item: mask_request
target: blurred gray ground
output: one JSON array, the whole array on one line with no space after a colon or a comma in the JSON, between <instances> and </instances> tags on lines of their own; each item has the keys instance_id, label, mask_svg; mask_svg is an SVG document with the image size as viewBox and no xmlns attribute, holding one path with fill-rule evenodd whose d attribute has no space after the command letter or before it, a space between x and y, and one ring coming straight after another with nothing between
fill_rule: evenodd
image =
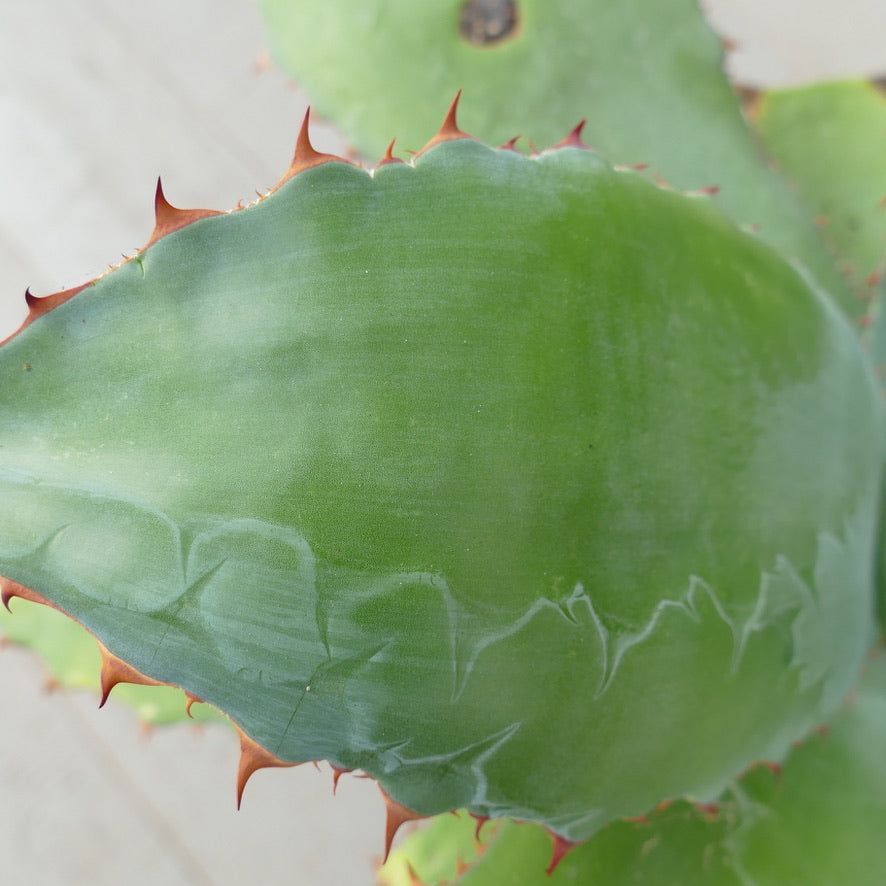
<instances>
[{"instance_id":1,"label":"blurred gray ground","mask_svg":"<svg viewBox=\"0 0 886 886\"><path fill-rule=\"evenodd\" d=\"M83 282L144 243L152 225L152 193L158 172L173 204L229 208L274 184L286 166L307 99L278 73L260 64L264 41L259 15L250 0L95 0L1 0L0 23L0 338L15 328L24 313L24 287L41 294ZM310 766L257 773L247 790L242 812L234 809L235 737L223 728L174 727L145 736L128 711L111 703L99 713L94 696L71 692L45 693L43 667L28 652L0 649L0 850L5 882L51 886L164 883L168 886L296 883L308 886L368 886L374 881L372 861L382 849L383 809L372 783L346 776L333 800L330 775ZM703 0L716 29L737 45L728 66L735 77L748 85L787 85L823 78L886 74L886 2L877 0ZM342 150L333 128L319 124L311 132L319 150Z\"/></svg>"}]
</instances>

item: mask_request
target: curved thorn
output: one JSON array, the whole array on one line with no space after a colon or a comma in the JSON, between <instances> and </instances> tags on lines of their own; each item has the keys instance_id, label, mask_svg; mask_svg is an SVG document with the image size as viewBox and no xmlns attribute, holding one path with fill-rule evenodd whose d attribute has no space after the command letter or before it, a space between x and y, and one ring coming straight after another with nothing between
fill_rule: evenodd
<instances>
[{"instance_id":1,"label":"curved thorn","mask_svg":"<svg viewBox=\"0 0 886 886\"><path fill-rule=\"evenodd\" d=\"M240 727L236 726L240 739L240 756L238 765L236 791L237 810L241 808L243 792L247 782L254 772L259 769L273 767L292 767L299 764L284 761L277 757L243 732Z\"/></svg>"},{"instance_id":2,"label":"curved thorn","mask_svg":"<svg viewBox=\"0 0 886 886\"><path fill-rule=\"evenodd\" d=\"M387 861L395 837L400 827L407 822L421 820L427 816L415 812L393 800L380 787L386 810L385 839L385 849L382 863Z\"/></svg>"},{"instance_id":3,"label":"curved thorn","mask_svg":"<svg viewBox=\"0 0 886 886\"><path fill-rule=\"evenodd\" d=\"M393 156L393 149L396 139L393 139L388 146L382 158L377 165L379 167L395 163L402 163L405 162L401 159Z\"/></svg>"},{"instance_id":4,"label":"curved thorn","mask_svg":"<svg viewBox=\"0 0 886 886\"><path fill-rule=\"evenodd\" d=\"M325 156L315 150L310 140L309 127L310 113L310 105L306 111L296 139L296 143L290 167L300 170L322 162L321 158Z\"/></svg>"},{"instance_id":5,"label":"curved thorn","mask_svg":"<svg viewBox=\"0 0 886 886\"><path fill-rule=\"evenodd\" d=\"M84 284L44 296L34 296L28 287L25 292L25 301L28 308L28 312L20 327L8 336L0 341L0 345L5 344L20 333L33 322L68 300L92 284L95 281L90 281Z\"/></svg>"},{"instance_id":6,"label":"curved thorn","mask_svg":"<svg viewBox=\"0 0 886 886\"><path fill-rule=\"evenodd\" d=\"M183 689L185 696L185 711L187 716L193 719L192 706L196 703L203 703L203 699Z\"/></svg>"},{"instance_id":7,"label":"curved thorn","mask_svg":"<svg viewBox=\"0 0 886 886\"><path fill-rule=\"evenodd\" d=\"M448 138L456 137L457 138L466 136L459 128L457 124L457 112L458 104L461 98L462 90L458 89L447 111L446 115L437 135Z\"/></svg>"},{"instance_id":8,"label":"curved thorn","mask_svg":"<svg viewBox=\"0 0 886 886\"><path fill-rule=\"evenodd\" d=\"M460 88L456 94L448 109L444 119L437 133L415 156L419 156L442 142L474 137L459 128L457 122L457 110L462 91Z\"/></svg>"},{"instance_id":9,"label":"curved thorn","mask_svg":"<svg viewBox=\"0 0 886 886\"><path fill-rule=\"evenodd\" d=\"M342 775L354 771L351 769L341 768L330 764L333 772L333 795L336 794L339 781Z\"/></svg>"},{"instance_id":10,"label":"curved thorn","mask_svg":"<svg viewBox=\"0 0 886 886\"><path fill-rule=\"evenodd\" d=\"M566 854L578 844L562 837L551 832L550 834L553 844L551 861L545 871L548 876L552 875Z\"/></svg>"},{"instance_id":11,"label":"curved thorn","mask_svg":"<svg viewBox=\"0 0 886 886\"><path fill-rule=\"evenodd\" d=\"M163 237L198 220L222 214L219 210L199 209L181 209L172 205L166 198L163 191L161 178L158 177L155 191L154 204L155 226L148 241L140 251L146 249Z\"/></svg>"},{"instance_id":12,"label":"curved thorn","mask_svg":"<svg viewBox=\"0 0 886 886\"><path fill-rule=\"evenodd\" d=\"M582 132L586 124L586 119L582 119L565 138L553 146L552 150L563 148L572 147L589 150L594 150L591 146L584 142L582 138Z\"/></svg>"},{"instance_id":13,"label":"curved thorn","mask_svg":"<svg viewBox=\"0 0 886 886\"><path fill-rule=\"evenodd\" d=\"M480 838L481 830L486 823L490 821L490 817L471 813L472 817L475 819L476 823L474 835L474 839L477 844L481 842Z\"/></svg>"},{"instance_id":14,"label":"curved thorn","mask_svg":"<svg viewBox=\"0 0 886 886\"><path fill-rule=\"evenodd\" d=\"M101 692L100 708L104 706L113 688L120 683L129 683L137 685L154 686L167 685L143 674L131 665L111 653L100 641L96 641L99 647L101 662L100 678Z\"/></svg>"},{"instance_id":15,"label":"curved thorn","mask_svg":"<svg viewBox=\"0 0 886 886\"><path fill-rule=\"evenodd\" d=\"M57 606L35 591L23 585L0 576L0 602L11 612L9 604L12 599L17 597L61 611Z\"/></svg>"},{"instance_id":16,"label":"curved thorn","mask_svg":"<svg viewBox=\"0 0 886 886\"><path fill-rule=\"evenodd\" d=\"M522 137L518 135L513 137L504 143L498 146L498 150L506 150L517 151L516 146L517 141Z\"/></svg>"},{"instance_id":17,"label":"curved thorn","mask_svg":"<svg viewBox=\"0 0 886 886\"><path fill-rule=\"evenodd\" d=\"M155 218L155 223L160 224L162 219L171 215L177 212L176 208L171 205L165 197L162 186L162 178L158 176L156 185L154 202Z\"/></svg>"},{"instance_id":18,"label":"curved thorn","mask_svg":"<svg viewBox=\"0 0 886 886\"><path fill-rule=\"evenodd\" d=\"M310 140L309 125L311 110L310 105L306 111L296 139L295 149L288 169L274 187L270 189L270 193L276 190L293 176L307 169L329 162L341 162L353 165L346 159L337 155L317 151Z\"/></svg>"}]
</instances>

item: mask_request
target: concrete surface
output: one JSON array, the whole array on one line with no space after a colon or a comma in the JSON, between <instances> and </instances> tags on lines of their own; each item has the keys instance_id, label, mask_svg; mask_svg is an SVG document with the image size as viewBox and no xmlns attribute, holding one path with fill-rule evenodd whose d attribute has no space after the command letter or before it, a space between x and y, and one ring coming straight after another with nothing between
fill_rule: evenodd
<instances>
[{"instance_id":1,"label":"concrete surface","mask_svg":"<svg viewBox=\"0 0 886 886\"><path fill-rule=\"evenodd\" d=\"M22 294L27 285L38 295L82 282L143 244L152 226L152 196L156 175L162 173L167 196L176 205L227 208L272 185L286 166L306 98L259 62L264 44L259 16L249 0L79 0L3 0L0 10L0 338L16 327L24 313ZM72 692L44 693L42 665L26 652L9 648L0 651L0 846L4 883L70 886L116 884L305 884L309 886L367 886L374 881L372 861L382 847L383 813L378 793L369 782L344 777L333 801L329 774L306 767L258 773L250 784L241 813L234 810L233 783L237 752L233 734L221 728L159 730L146 739L128 711L111 703L99 713L94 697ZM708 0L704 3L717 27L739 45L729 64L736 77L755 85L799 83L817 76L886 75L886 5L880 0ZM341 149L333 129L319 126L313 136L319 149Z\"/></svg>"}]
</instances>

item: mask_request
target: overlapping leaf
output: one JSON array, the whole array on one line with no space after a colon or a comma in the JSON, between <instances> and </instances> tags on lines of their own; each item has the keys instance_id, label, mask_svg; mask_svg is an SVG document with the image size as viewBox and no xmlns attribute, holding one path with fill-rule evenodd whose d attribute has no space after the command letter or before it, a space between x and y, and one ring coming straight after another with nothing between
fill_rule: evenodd
<instances>
[{"instance_id":1,"label":"overlapping leaf","mask_svg":"<svg viewBox=\"0 0 886 886\"><path fill-rule=\"evenodd\" d=\"M718 201L739 225L753 226L789 260L800 260L854 317L858 310L828 254L810 216L769 167L756 139L747 128L734 92L721 67L723 49L693 0L519 0L514 4L517 26L501 41L476 44L463 38L459 22L469 6L500 20L502 3L471 3L464 0L300 0L262 0L273 58L306 89L317 110L331 119L360 150L375 159L395 135L402 149L418 149L457 89L464 89L463 127L489 144L500 144L520 134L540 146L553 143L585 117L589 141L614 164L646 164L677 189L719 188Z\"/></svg>"}]
</instances>

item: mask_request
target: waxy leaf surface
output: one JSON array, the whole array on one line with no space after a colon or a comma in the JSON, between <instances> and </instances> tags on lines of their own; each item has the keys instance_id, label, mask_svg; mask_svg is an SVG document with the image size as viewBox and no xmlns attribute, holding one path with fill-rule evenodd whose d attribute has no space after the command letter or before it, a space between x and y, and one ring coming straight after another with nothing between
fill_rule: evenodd
<instances>
[{"instance_id":1,"label":"waxy leaf surface","mask_svg":"<svg viewBox=\"0 0 886 886\"><path fill-rule=\"evenodd\" d=\"M384 886L413 886L417 884L457 886L562 886L579 883L625 886L641 883L692 886L783 886L788 883L821 886L842 883L872 886L880 881L886 858L881 829L886 813L886 764L881 750L886 742L886 658L874 662L853 697L827 730L812 736L792 752L784 767L774 772L759 766L730 788L713 808L700 809L682 802L657 811L644 820L616 822L564 856L551 877L544 874L551 857L551 838L540 827L512 822L486 824L478 831L476 822L466 816L440 816L409 837L379 872Z\"/></svg>"},{"instance_id":2,"label":"waxy leaf surface","mask_svg":"<svg viewBox=\"0 0 886 886\"><path fill-rule=\"evenodd\" d=\"M370 772L393 800L423 815L463 806L478 814L532 819L571 840L584 839L615 817L640 814L671 797L712 798L756 758L780 759L795 740L839 705L872 638L872 569L882 434L874 385L854 333L830 301L754 236L737 231L707 199L661 190L636 172L615 172L588 150L565 147L533 159L459 138L371 174L333 161L295 174L256 206L188 224L30 323L0 349L0 575L37 592L85 625L114 654L153 679L177 685L222 709L255 741L284 762L317 759Z\"/></svg>"}]
</instances>

